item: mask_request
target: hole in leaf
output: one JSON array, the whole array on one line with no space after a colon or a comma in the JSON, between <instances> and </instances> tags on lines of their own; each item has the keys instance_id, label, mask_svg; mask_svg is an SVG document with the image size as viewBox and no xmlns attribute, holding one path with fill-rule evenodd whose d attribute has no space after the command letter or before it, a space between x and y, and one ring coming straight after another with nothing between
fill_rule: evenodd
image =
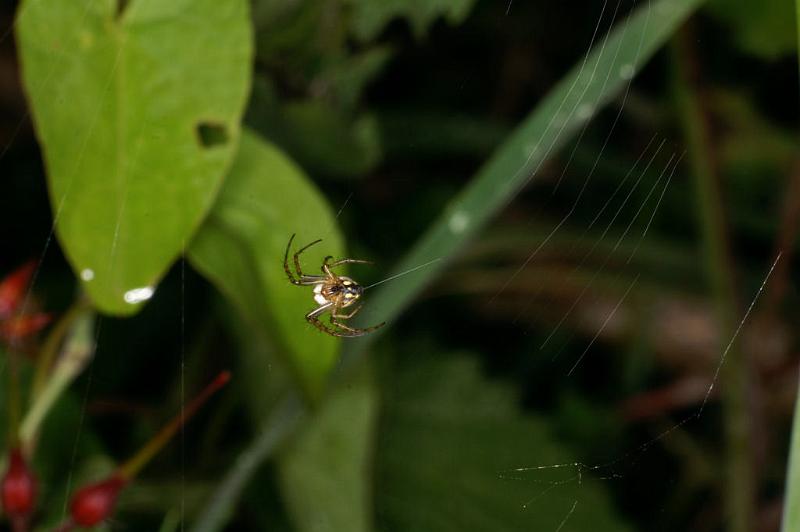
<instances>
[{"instance_id":1,"label":"hole in leaf","mask_svg":"<svg viewBox=\"0 0 800 532\"><path fill-rule=\"evenodd\" d=\"M197 132L200 143L204 148L210 148L226 144L229 139L228 133L226 128L224 125L210 122L202 122L197 125Z\"/></svg>"},{"instance_id":2,"label":"hole in leaf","mask_svg":"<svg viewBox=\"0 0 800 532\"><path fill-rule=\"evenodd\" d=\"M116 20L119 21L122 17L132 0L117 0L116 5Z\"/></svg>"}]
</instances>

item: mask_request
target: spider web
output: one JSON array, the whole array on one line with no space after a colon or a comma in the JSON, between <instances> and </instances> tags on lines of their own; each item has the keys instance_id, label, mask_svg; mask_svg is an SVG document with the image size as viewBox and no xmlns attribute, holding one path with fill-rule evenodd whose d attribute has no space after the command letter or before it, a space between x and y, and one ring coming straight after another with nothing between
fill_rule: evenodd
<instances>
[{"instance_id":1,"label":"spider web","mask_svg":"<svg viewBox=\"0 0 800 532\"><path fill-rule=\"evenodd\" d=\"M624 286L602 315L593 333L589 335L582 350L568 355L564 353L575 337L570 335L557 350L552 347L576 312L583 306L602 276L612 267L617 252L630 235L639 235L625 262L626 266L633 262L650 232L684 159L685 147L670 147L669 139L660 132L653 132L650 140L594 215L576 223L584 227L579 241L574 243L571 252L586 248L578 245L589 238L592 244L555 288L561 287L576 279L587 264L594 264L591 274L566 309L552 322L552 327L539 347L539 351L553 350L556 357L571 357L568 369L563 376L566 380L580 373L582 365L608 327L618 321L627 304L640 288L643 272L634 273L632 277L621 269L611 274L613 281ZM780 250L771 263L719 358L701 401L695 411L675 422L652 438L608 461L590 464L579 462L548 464L523 464L511 471L498 471L499 475L518 481L543 482L546 486L538 497L546 497L564 484L581 483L586 474L600 480L617 480L637 465L642 455L689 423L702 423L705 410L719 379L721 369L782 257ZM537 264L550 243L575 221L580 206L592 192L592 180L609 147L613 144L618 125L627 107L633 80L632 76L616 106L598 151L572 199L539 244L529 250L485 305L490 311L495 308L518 279ZM67 495L74 488L73 475L78 459L77 455L94 382L93 363L86 370L85 386L81 393L80 422L75 428L69 477L65 479L63 517L67 511ZM186 392L186 314L187 286L185 263L180 263L179 365L176 372L180 386L179 394L183 405ZM607 36L602 29L613 25L624 10L623 1L605 0L600 7L587 50L600 46L604 53L614 53L604 49ZM551 188L553 197L561 193L571 179L575 157L583 146L587 134L594 125L587 123L570 149ZM69 192L60 198L54 211L51 230L43 242L35 273L21 312L31 305L31 295L38 286L39 274L53 243L53 235L63 205L70 200ZM512 323L518 325L526 319L544 287L538 287L519 309ZM536 479L540 472L564 469L570 473L565 479L554 481ZM181 432L180 448L181 492L185 482L187 443ZM14 130L9 141L0 152L0 162L5 158L28 117L24 116ZM580 500L575 500L554 532L567 530L571 516L580 506ZM612 230L638 202L622 233L613 239ZM336 219L347 210L355 191L351 191L338 210ZM608 220L598 237L591 233L604 217ZM508 1L506 16L514 17L514 2ZM653 169L657 169L657 179L648 185L647 177ZM182 497L180 516L181 530L184 524L185 505ZM8 39L12 31L10 26L0 38L0 45ZM76 166L87 154L82 150L75 154ZM99 341L103 327L98 319L95 341ZM596 72L607 80L618 72ZM391 277L374 282L368 289L396 278ZM545 170L540 166L531 174L531 180ZM536 501L530 499L520 508L524 511ZM586 111L576 107L566 111L571 114ZM403 273L410 273L431 263L425 263ZM524 333L530 333L534 325L528 325ZM543 187L534 180L530 186ZM610 249L602 247L612 240ZM88 117L92 125L96 117Z\"/></svg>"}]
</instances>

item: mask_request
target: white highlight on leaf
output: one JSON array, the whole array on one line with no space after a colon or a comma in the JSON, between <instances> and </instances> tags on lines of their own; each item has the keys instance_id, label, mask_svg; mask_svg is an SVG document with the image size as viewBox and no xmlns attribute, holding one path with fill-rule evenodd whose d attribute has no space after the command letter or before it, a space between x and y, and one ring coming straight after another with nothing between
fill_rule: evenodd
<instances>
[{"instance_id":1,"label":"white highlight on leaf","mask_svg":"<svg viewBox=\"0 0 800 532\"><path fill-rule=\"evenodd\" d=\"M621 79L625 80L629 80L633 78L635 73L635 69L633 65L629 64L625 64L620 67L619 74Z\"/></svg>"},{"instance_id":2,"label":"white highlight on leaf","mask_svg":"<svg viewBox=\"0 0 800 532\"><path fill-rule=\"evenodd\" d=\"M585 120L589 118L593 115L595 109L594 105L588 103L584 103L577 109L576 113L577 117L581 120Z\"/></svg>"},{"instance_id":3,"label":"white highlight on leaf","mask_svg":"<svg viewBox=\"0 0 800 532\"><path fill-rule=\"evenodd\" d=\"M470 220L467 214L461 211L456 211L450 218L448 224L449 229L455 234L461 233L466 230L469 225Z\"/></svg>"},{"instance_id":4,"label":"white highlight on leaf","mask_svg":"<svg viewBox=\"0 0 800 532\"><path fill-rule=\"evenodd\" d=\"M137 304L148 300L152 297L154 293L154 289L148 286L147 287L143 287L132 289L126 292L123 297L125 302L129 304Z\"/></svg>"},{"instance_id":5,"label":"white highlight on leaf","mask_svg":"<svg viewBox=\"0 0 800 532\"><path fill-rule=\"evenodd\" d=\"M94 271L91 269L87 268L83 270L82 270L80 274L81 279L84 281L90 281L94 279L95 275Z\"/></svg>"}]
</instances>

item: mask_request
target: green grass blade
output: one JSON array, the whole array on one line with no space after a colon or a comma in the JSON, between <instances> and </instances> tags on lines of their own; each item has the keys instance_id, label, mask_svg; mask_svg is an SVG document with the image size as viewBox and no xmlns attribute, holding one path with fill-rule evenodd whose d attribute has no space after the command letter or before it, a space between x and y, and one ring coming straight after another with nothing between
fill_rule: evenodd
<instances>
[{"instance_id":1,"label":"green grass blade","mask_svg":"<svg viewBox=\"0 0 800 532\"><path fill-rule=\"evenodd\" d=\"M800 390L795 403L789 459L786 474L786 487L785 491L782 524L781 528L782 532L792 532L800 530ZM795 3L796 11L796 19L800 24L800 0ZM800 51L800 39L797 46Z\"/></svg>"},{"instance_id":2,"label":"green grass blade","mask_svg":"<svg viewBox=\"0 0 800 532\"><path fill-rule=\"evenodd\" d=\"M496 152L460 194L456 196L440 217L399 264L392 275L400 274L436 259L442 259L382 286L371 299L368 315L371 322L389 321L400 313L435 277L474 234L480 229L533 178L546 160L578 133L598 110L628 86L632 78L696 8L702 4L704 0L660 0L644 3L605 37L597 39L592 49L535 109ZM375 335L351 343L350 355L362 350Z\"/></svg>"},{"instance_id":3,"label":"green grass blade","mask_svg":"<svg viewBox=\"0 0 800 532\"><path fill-rule=\"evenodd\" d=\"M800 394L795 404L795 409L790 449L789 463L787 469L786 491L785 492L782 525L781 532L794 532L800 530Z\"/></svg>"}]
</instances>

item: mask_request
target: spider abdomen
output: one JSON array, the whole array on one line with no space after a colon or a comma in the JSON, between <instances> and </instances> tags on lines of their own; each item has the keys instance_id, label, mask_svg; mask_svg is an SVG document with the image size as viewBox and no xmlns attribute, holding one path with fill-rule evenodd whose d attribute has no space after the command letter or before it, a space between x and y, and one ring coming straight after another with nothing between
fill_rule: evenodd
<instances>
[{"instance_id":1,"label":"spider abdomen","mask_svg":"<svg viewBox=\"0 0 800 532\"><path fill-rule=\"evenodd\" d=\"M326 284L319 284L314 286L313 293L314 291L314 299L317 304L322 305L327 304L330 300L330 291Z\"/></svg>"}]
</instances>

